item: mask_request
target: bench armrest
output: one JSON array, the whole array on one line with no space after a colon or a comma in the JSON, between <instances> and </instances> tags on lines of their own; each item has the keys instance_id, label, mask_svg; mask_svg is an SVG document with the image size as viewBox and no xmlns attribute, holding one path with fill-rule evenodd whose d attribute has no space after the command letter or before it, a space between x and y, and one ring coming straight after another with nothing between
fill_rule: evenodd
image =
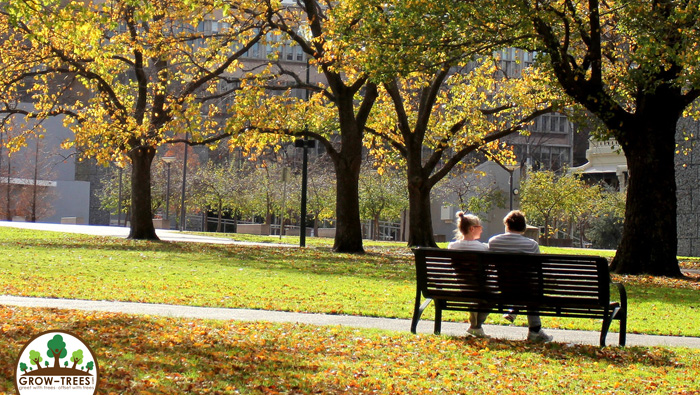
<instances>
[{"instance_id":1,"label":"bench armrest","mask_svg":"<svg viewBox=\"0 0 700 395\"><path fill-rule=\"evenodd\" d=\"M622 308L626 310L627 306L627 293L623 283L611 282L611 284L616 286L618 290L620 297L620 305Z\"/></svg>"}]
</instances>

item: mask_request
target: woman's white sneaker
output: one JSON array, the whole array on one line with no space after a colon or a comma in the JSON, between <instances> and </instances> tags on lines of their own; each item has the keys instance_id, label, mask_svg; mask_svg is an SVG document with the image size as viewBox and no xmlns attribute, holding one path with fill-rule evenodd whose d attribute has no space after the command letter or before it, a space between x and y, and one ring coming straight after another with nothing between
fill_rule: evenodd
<instances>
[{"instance_id":1,"label":"woman's white sneaker","mask_svg":"<svg viewBox=\"0 0 700 395\"><path fill-rule=\"evenodd\" d=\"M542 330L537 331L539 332L533 332L529 331L527 340L533 342L538 342L547 343L552 341L553 340L553 336L547 334Z\"/></svg>"}]
</instances>

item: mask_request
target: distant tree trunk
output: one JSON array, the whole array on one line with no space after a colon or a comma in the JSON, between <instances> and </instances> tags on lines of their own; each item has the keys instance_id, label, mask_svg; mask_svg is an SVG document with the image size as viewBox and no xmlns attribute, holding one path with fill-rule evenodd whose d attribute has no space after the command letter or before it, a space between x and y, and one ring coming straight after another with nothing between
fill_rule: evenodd
<instances>
[{"instance_id":1,"label":"distant tree trunk","mask_svg":"<svg viewBox=\"0 0 700 395\"><path fill-rule=\"evenodd\" d=\"M222 204L223 206L222 200L220 197L218 200L218 209L217 207L218 213L217 220L217 224L216 233L221 232L222 218ZM205 231L206 229L206 221L205 223Z\"/></svg>"},{"instance_id":2,"label":"distant tree trunk","mask_svg":"<svg viewBox=\"0 0 700 395\"><path fill-rule=\"evenodd\" d=\"M550 236L551 232L550 228L551 226L550 221L550 217L545 215L544 220L544 240L543 238L544 243L542 243L546 246L550 246Z\"/></svg>"},{"instance_id":3,"label":"distant tree trunk","mask_svg":"<svg viewBox=\"0 0 700 395\"><path fill-rule=\"evenodd\" d=\"M37 216L37 199L38 179L39 157L39 144L38 139L35 143L35 158L33 176L33 188L32 192L31 205L30 222L36 222Z\"/></svg>"},{"instance_id":4,"label":"distant tree trunk","mask_svg":"<svg viewBox=\"0 0 700 395\"><path fill-rule=\"evenodd\" d=\"M131 216L130 239L151 240L158 240L153 223L152 216L151 175L150 171L152 162L156 152L153 147L138 147L128 152L132 163L132 173L131 182L132 189Z\"/></svg>"},{"instance_id":5,"label":"distant tree trunk","mask_svg":"<svg viewBox=\"0 0 700 395\"><path fill-rule=\"evenodd\" d=\"M612 271L621 274L640 274L645 273L654 275L678 277L682 276L677 259L677 213L675 167L674 159L676 146L675 136L678 117L670 110L666 111L659 102L660 107L645 120L620 131L618 138L626 155L629 172L629 181L622 239L612 264Z\"/></svg>"},{"instance_id":6,"label":"distant tree trunk","mask_svg":"<svg viewBox=\"0 0 700 395\"><path fill-rule=\"evenodd\" d=\"M8 156L7 164L8 174L7 172L6 205L6 221L12 221L11 204L11 193L12 189L11 178L11 172L12 168L10 160Z\"/></svg>"},{"instance_id":7,"label":"distant tree trunk","mask_svg":"<svg viewBox=\"0 0 700 395\"><path fill-rule=\"evenodd\" d=\"M380 218L378 213L377 216L376 214L373 221L374 225L373 234L373 239L375 240L379 240L380 238L379 228L380 228L379 224Z\"/></svg>"}]
</instances>

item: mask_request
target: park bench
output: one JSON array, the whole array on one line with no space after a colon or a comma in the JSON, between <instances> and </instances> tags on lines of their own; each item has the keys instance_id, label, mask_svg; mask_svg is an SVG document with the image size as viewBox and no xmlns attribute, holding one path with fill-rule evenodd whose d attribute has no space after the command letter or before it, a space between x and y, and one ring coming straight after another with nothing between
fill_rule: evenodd
<instances>
[{"instance_id":1,"label":"park bench","mask_svg":"<svg viewBox=\"0 0 700 395\"><path fill-rule=\"evenodd\" d=\"M602 319L600 346L604 347L607 334L612 320L620 320L619 344L624 347L626 339L627 300L625 288L622 284L611 282L606 259L601 257L566 255L481 252L420 247L414 250L417 279L417 290L411 332L416 334L416 327L425 308L433 301L435 309L434 334L440 334L443 311L487 312L504 314L516 310L517 314ZM610 300L611 284L617 287L621 301L615 302ZM421 297L426 299L421 305Z\"/></svg>"}]
</instances>

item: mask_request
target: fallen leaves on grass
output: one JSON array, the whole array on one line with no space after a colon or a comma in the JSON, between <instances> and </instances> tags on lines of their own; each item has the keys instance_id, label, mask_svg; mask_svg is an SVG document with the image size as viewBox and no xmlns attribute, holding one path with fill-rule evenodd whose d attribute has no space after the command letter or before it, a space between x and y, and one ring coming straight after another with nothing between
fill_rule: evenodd
<instances>
[{"instance_id":1,"label":"fallen leaves on grass","mask_svg":"<svg viewBox=\"0 0 700 395\"><path fill-rule=\"evenodd\" d=\"M700 274L696 273L687 273L684 278L659 277L644 275L635 276L621 275L613 275L613 280L631 284L664 288L683 289L689 289L700 290Z\"/></svg>"},{"instance_id":2,"label":"fallen leaves on grass","mask_svg":"<svg viewBox=\"0 0 700 395\"><path fill-rule=\"evenodd\" d=\"M121 314L42 309L0 307L0 378L0 394L13 392L14 361L22 346L35 333L50 329L63 329L77 334L90 345L97 355L101 374L100 394L189 394L370 393L393 394L440 393L611 393L663 393L690 394L697 390L695 368L700 362L700 352L693 350L648 349L635 347L602 349L592 346L532 345L525 342L457 338L322 326L252 322L226 322L133 316Z\"/></svg>"}]
</instances>

